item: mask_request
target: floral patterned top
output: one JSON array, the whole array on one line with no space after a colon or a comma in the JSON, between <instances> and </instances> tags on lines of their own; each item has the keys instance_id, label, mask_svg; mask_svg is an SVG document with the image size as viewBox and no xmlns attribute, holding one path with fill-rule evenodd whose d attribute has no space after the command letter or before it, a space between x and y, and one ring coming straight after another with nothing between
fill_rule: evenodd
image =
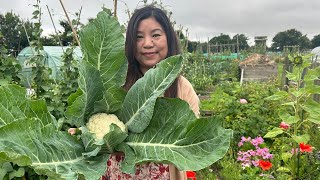
<instances>
[{"instance_id":1,"label":"floral patterned top","mask_svg":"<svg viewBox=\"0 0 320 180\"><path fill-rule=\"evenodd\" d=\"M124 154L120 153L118 153L110 155L109 159L107 162L107 170L105 176L102 177L102 180L166 180L170 179L169 168L169 166L165 164L159 163L155 163L151 162L139 165L136 165L136 173L134 174L129 174L123 173L120 169L120 164L124 159Z\"/></svg>"}]
</instances>

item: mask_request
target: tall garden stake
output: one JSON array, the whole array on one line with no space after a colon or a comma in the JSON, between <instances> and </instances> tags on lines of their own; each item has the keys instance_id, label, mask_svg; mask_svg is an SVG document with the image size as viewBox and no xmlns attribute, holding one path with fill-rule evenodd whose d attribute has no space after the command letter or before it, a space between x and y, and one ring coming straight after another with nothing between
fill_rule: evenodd
<instances>
[{"instance_id":1,"label":"tall garden stake","mask_svg":"<svg viewBox=\"0 0 320 180\"><path fill-rule=\"evenodd\" d=\"M69 24L73 32L73 35L75 39L77 42L78 46L80 46L80 42L78 38L76 30L73 28L72 22L71 22L67 13L63 4L62 0L59 0L62 7L67 18Z\"/></svg>"},{"instance_id":2,"label":"tall garden stake","mask_svg":"<svg viewBox=\"0 0 320 180\"><path fill-rule=\"evenodd\" d=\"M114 17L117 18L117 0L114 0Z\"/></svg>"},{"instance_id":3,"label":"tall garden stake","mask_svg":"<svg viewBox=\"0 0 320 180\"><path fill-rule=\"evenodd\" d=\"M63 45L58 33L52 18L51 12L50 11L48 5L46 5L50 18L53 26L58 40L61 47L62 47L62 51L64 52Z\"/></svg>"}]
</instances>

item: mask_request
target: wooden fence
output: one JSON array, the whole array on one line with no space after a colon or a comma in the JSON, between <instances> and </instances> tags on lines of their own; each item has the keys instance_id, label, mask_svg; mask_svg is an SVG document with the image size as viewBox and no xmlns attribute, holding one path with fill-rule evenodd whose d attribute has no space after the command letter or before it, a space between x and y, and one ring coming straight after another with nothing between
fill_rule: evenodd
<instances>
[{"instance_id":1,"label":"wooden fence","mask_svg":"<svg viewBox=\"0 0 320 180\"><path fill-rule=\"evenodd\" d=\"M293 70L293 65L287 56L285 59L283 67L282 75L281 84L283 88L283 90L288 90L289 81L287 77L286 76L286 72L292 72ZM305 68L302 73L302 78L303 78L307 71L307 69L312 69L317 67L320 66L320 62L317 61L317 59L312 59L312 63L310 67L309 68ZM313 97L315 101L320 102L320 94L314 94ZM315 80L314 84L316 85L320 85L320 80ZM302 85L303 87L303 84Z\"/></svg>"},{"instance_id":2,"label":"wooden fence","mask_svg":"<svg viewBox=\"0 0 320 180\"><path fill-rule=\"evenodd\" d=\"M311 68L315 68L319 66L320 66L320 62L317 61L317 57L316 59L314 59L312 63ZM313 97L315 101L320 102L320 94L314 94ZM320 85L320 80L319 79L314 81L315 85Z\"/></svg>"}]
</instances>

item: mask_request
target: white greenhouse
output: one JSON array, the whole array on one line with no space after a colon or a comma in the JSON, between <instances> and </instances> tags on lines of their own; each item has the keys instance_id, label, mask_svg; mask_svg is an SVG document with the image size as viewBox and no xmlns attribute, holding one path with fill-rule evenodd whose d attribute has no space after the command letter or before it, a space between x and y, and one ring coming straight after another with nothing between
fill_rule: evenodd
<instances>
[{"instance_id":1,"label":"white greenhouse","mask_svg":"<svg viewBox=\"0 0 320 180\"><path fill-rule=\"evenodd\" d=\"M316 48L312 49L311 53L315 55L312 57L312 61L315 62L319 62L320 60L320 46L317 46L319 47L314 47Z\"/></svg>"},{"instance_id":2,"label":"white greenhouse","mask_svg":"<svg viewBox=\"0 0 320 180\"><path fill-rule=\"evenodd\" d=\"M43 50L41 52L44 57L44 64L52 70L51 78L56 79L58 79L61 72L60 71L60 66L64 63L61 61L63 61L62 57L64 53L68 47L54 46L43 46ZM35 50L29 46L25 48L18 54L17 59L20 64L22 68L21 74L23 79L22 79L24 86L29 87L30 87L32 72L32 67L33 65L29 62L31 58L35 56ZM76 47L73 51L73 57L79 62L82 58L82 53L80 49L80 47Z\"/></svg>"}]
</instances>

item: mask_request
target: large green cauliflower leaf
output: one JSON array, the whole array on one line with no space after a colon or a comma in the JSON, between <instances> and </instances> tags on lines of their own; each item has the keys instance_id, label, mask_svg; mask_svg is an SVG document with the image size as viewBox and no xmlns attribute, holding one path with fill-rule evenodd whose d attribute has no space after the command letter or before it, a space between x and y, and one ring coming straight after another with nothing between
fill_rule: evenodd
<instances>
[{"instance_id":1,"label":"large green cauliflower leaf","mask_svg":"<svg viewBox=\"0 0 320 180\"><path fill-rule=\"evenodd\" d=\"M35 111L34 117L20 117L0 127L0 163L7 162L14 162L21 166L28 166L34 169L39 174L46 175L53 179L77 179L81 173L83 175L88 179L96 180L104 173L106 165L105 164L108 157L107 155L103 155L92 158L83 157L85 150L82 142L74 136L72 136L66 132L58 131L56 127L53 123L44 124L43 122L52 122L51 116L36 115ZM15 94L15 100L14 104L33 104L33 106L23 106L23 112L31 112L34 110L42 110L42 114L49 114L44 103L36 103L37 101L33 101L26 99L25 88L19 87L15 85L11 85L6 87L0 87L0 94ZM8 103L6 107L2 106L6 112L10 112L13 107L9 104L12 102L6 102Z\"/></svg>"},{"instance_id":2,"label":"large green cauliflower leaf","mask_svg":"<svg viewBox=\"0 0 320 180\"><path fill-rule=\"evenodd\" d=\"M0 86L0 127L8 124L18 119L23 118L31 118L36 117L41 120L41 124L44 126L50 123L56 124L55 118L49 113L45 104L45 100L29 100L26 98L26 90L20 87L16 86ZM23 97L23 99L20 98Z\"/></svg>"},{"instance_id":3,"label":"large green cauliflower leaf","mask_svg":"<svg viewBox=\"0 0 320 180\"><path fill-rule=\"evenodd\" d=\"M123 105L119 114L119 118L128 126L128 130L136 133L140 133L148 126L153 114L155 103L158 97L163 95L165 91L173 82L178 76L181 71L183 62L182 56L176 55L178 56L173 56L166 59L157 64L156 68L149 69L145 74L143 78L139 79L131 88L128 92L125 98Z\"/></svg>"},{"instance_id":4,"label":"large green cauliflower leaf","mask_svg":"<svg viewBox=\"0 0 320 180\"><path fill-rule=\"evenodd\" d=\"M123 30L117 20L106 12L103 11L97 14L97 18L84 27L80 34L81 47L84 57L80 65L79 90L69 98L68 103L70 104L65 114L68 118L68 122L77 126L85 125L88 119L93 113L98 112L115 113L121 106L126 92L121 88L125 81L127 65L124 53L124 43Z\"/></svg>"},{"instance_id":5,"label":"large green cauliflower leaf","mask_svg":"<svg viewBox=\"0 0 320 180\"><path fill-rule=\"evenodd\" d=\"M150 123L143 133L130 133L124 144L119 145L120 150L125 152L126 156L125 162L122 165L122 170L128 173L133 173L134 167L135 164L149 161L162 162L171 162L179 169L183 171L188 170L199 170L209 166L223 157L228 150L232 134L232 130L228 130L221 127L221 121L218 119L213 117L197 119L187 103L179 99L159 98L156 103L154 113Z\"/></svg>"}]
</instances>

